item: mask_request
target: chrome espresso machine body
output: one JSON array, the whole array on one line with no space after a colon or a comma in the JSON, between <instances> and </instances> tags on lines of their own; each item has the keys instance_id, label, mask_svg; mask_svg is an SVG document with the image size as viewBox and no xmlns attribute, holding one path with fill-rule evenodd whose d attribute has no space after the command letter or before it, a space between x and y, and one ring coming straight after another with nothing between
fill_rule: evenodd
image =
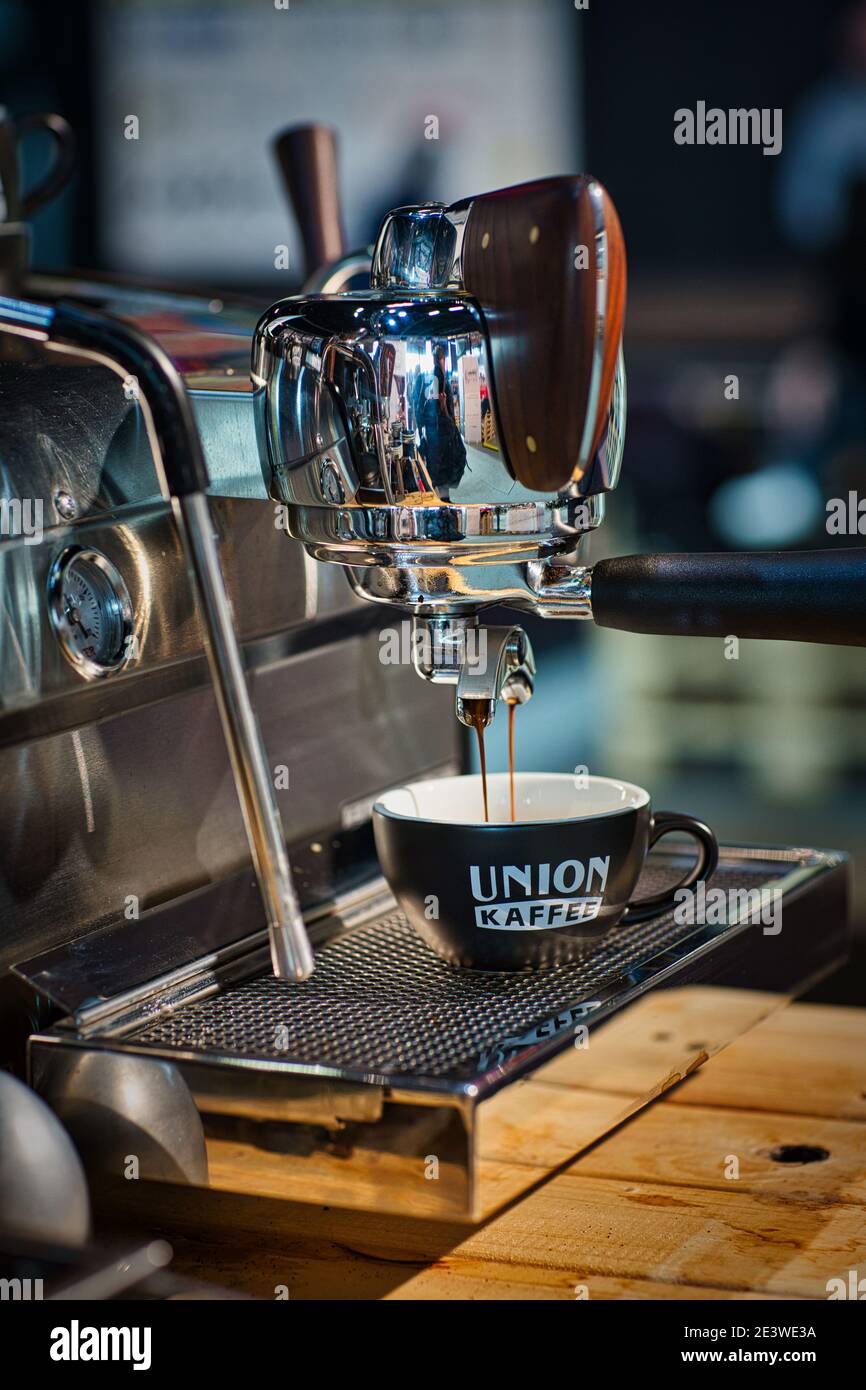
<instances>
[{"instance_id":1,"label":"chrome espresso machine body","mask_svg":"<svg viewBox=\"0 0 866 1390\"><path fill-rule=\"evenodd\" d=\"M513 1198L838 962L846 953L846 857L804 849L724 848L717 883L742 894L742 905L712 926L663 920L620 927L576 962L529 974L489 975L452 969L415 938L377 871L369 810L383 788L460 767L460 726L465 700L529 699L537 673L521 627L483 628L486 606L599 619L595 576L579 560L583 538L598 525L621 466L625 404L621 341L625 263L615 210L595 180L563 178L454 205L397 211L386 220L373 256L371 290L335 294L360 261L325 268L309 293L268 310L24 275L0 303L3 515L18 519L1 540L3 623L0 633L0 774L4 781L2 978L7 1064L21 1068L66 1125L94 1179L121 1181L126 1157L136 1154L142 1179L422 1215L476 1220ZM413 620L412 664L382 660L381 626ZM651 890L683 872L678 851L654 853L645 875ZM763 892L784 903L784 946L759 918ZM619 617L634 573L616 579ZM732 586L720 622L743 602Z\"/></svg>"}]
</instances>

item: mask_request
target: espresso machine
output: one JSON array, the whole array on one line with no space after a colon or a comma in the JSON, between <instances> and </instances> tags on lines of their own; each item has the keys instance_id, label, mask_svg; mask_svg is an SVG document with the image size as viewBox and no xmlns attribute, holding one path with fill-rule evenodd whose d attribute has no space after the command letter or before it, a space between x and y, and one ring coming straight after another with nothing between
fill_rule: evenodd
<instances>
[{"instance_id":1,"label":"espresso machine","mask_svg":"<svg viewBox=\"0 0 866 1390\"><path fill-rule=\"evenodd\" d=\"M542 678L523 628L484 622L492 606L640 631L775 637L866 644L864 567L857 552L731 556L637 556L586 565L583 551L621 474L625 421L623 238L610 196L593 177L550 179L444 206L399 208L386 218L372 252L346 252L334 189L332 135L306 127L281 136L276 149L303 226L311 276L302 294L269 307L29 272L23 223L7 217L0 316L3 622L0 639L0 773L3 779L3 1059L59 1117L94 1183L121 1183L131 1155L141 1180L443 1218L477 1221L540 1179L838 963L846 953L847 863L844 854L801 848L723 847L715 883L741 902L713 923L625 923L572 962L532 973L486 974L449 967L414 936L377 869L369 815L377 796L392 785L461 770L469 702L491 720L502 700L527 701ZM683 873L677 849L653 851L641 888L655 892ZM527 1126L525 1161L505 1163L503 1137ZM387 639L407 624L406 660L383 660ZM784 908L781 934L760 917L768 894ZM625 1058L640 1053L642 1066L608 1085Z\"/></svg>"}]
</instances>

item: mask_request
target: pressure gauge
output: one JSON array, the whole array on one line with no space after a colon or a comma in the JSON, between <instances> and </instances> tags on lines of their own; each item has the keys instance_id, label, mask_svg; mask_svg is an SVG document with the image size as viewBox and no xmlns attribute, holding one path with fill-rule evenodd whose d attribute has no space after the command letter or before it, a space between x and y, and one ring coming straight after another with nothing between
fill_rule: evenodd
<instances>
[{"instance_id":1,"label":"pressure gauge","mask_svg":"<svg viewBox=\"0 0 866 1390\"><path fill-rule=\"evenodd\" d=\"M100 551L73 546L63 551L54 561L49 575L48 600L51 623L65 656L86 678L93 679L109 675L128 663L134 653L134 615L129 593L123 578L113 564Z\"/></svg>"}]
</instances>

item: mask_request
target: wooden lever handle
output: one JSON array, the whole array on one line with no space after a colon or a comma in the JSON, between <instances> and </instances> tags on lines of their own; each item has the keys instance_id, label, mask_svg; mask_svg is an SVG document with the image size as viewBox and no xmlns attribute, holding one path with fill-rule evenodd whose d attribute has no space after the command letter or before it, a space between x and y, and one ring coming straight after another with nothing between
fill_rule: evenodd
<instances>
[{"instance_id":1,"label":"wooden lever handle","mask_svg":"<svg viewBox=\"0 0 866 1390\"><path fill-rule=\"evenodd\" d=\"M607 191L595 180L584 176L546 179L474 198L462 247L464 287L481 305L489 332L496 419L503 451L519 483L536 491L556 491L588 470L605 428L623 324L626 280L624 243L617 213ZM601 289L605 308L599 317Z\"/></svg>"},{"instance_id":2,"label":"wooden lever handle","mask_svg":"<svg viewBox=\"0 0 866 1390\"><path fill-rule=\"evenodd\" d=\"M301 232L305 258L305 278L324 265L343 256L346 250L338 182L336 133L332 128L321 124L292 126L275 137L273 147Z\"/></svg>"}]
</instances>

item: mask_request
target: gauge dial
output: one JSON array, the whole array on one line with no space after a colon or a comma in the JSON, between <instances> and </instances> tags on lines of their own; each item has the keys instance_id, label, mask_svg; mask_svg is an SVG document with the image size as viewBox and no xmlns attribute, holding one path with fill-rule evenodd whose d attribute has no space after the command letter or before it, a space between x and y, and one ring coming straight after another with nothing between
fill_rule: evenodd
<instances>
[{"instance_id":1,"label":"gauge dial","mask_svg":"<svg viewBox=\"0 0 866 1390\"><path fill-rule=\"evenodd\" d=\"M49 607L52 624L65 655L84 675L93 678L109 674L127 663L133 654L133 610L128 590L118 570L99 551L70 547L54 561L49 579Z\"/></svg>"}]
</instances>

